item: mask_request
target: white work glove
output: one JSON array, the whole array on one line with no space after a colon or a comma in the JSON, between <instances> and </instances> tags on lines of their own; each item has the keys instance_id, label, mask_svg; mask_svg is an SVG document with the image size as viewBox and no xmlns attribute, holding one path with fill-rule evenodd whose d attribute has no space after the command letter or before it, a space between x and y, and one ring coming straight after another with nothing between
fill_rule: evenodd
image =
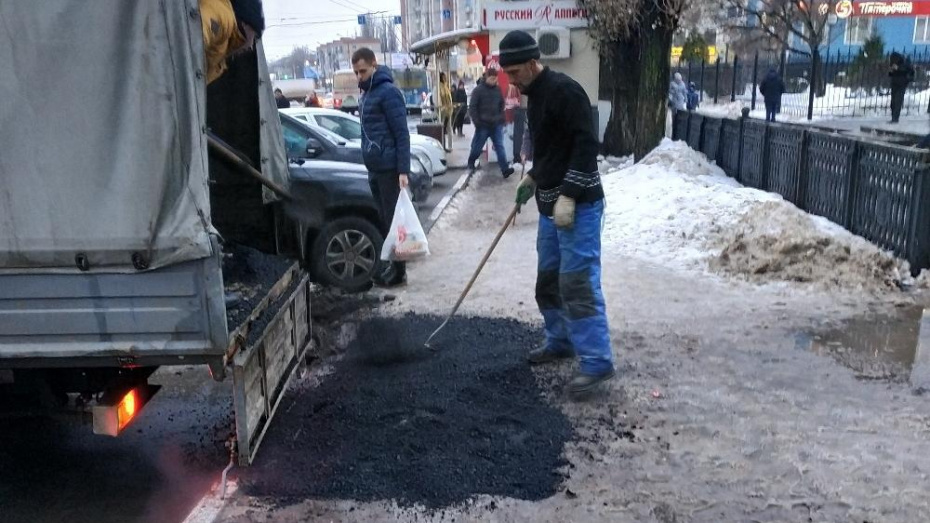
<instances>
[{"instance_id":1,"label":"white work glove","mask_svg":"<svg viewBox=\"0 0 930 523\"><path fill-rule=\"evenodd\" d=\"M575 205L575 200L567 196L560 195L557 200L554 207L554 221L557 228L564 229L571 229L574 223Z\"/></svg>"}]
</instances>

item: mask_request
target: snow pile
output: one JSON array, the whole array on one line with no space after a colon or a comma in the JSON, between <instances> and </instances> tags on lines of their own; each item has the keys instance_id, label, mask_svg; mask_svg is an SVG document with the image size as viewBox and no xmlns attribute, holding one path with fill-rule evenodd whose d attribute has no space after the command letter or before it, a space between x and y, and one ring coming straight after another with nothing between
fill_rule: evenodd
<instances>
[{"instance_id":1,"label":"snow pile","mask_svg":"<svg viewBox=\"0 0 930 523\"><path fill-rule=\"evenodd\" d=\"M694 151L682 142L673 142L667 139L640 162L631 167L613 170L602 177L606 196L606 217L603 238L606 254L631 255L676 268L705 268L707 259L715 254L708 245L718 238L722 230L735 224L739 217L757 201L778 198L763 192L744 190L717 167L707 162L702 154Z\"/></svg>"},{"instance_id":2,"label":"snow pile","mask_svg":"<svg viewBox=\"0 0 930 523\"><path fill-rule=\"evenodd\" d=\"M820 283L829 286L876 289L890 286L907 279L907 264L823 218L810 216L775 194L744 187L726 176L721 170L685 144L666 139L640 162L630 167L611 170L602 178L608 201L603 239L605 254L632 256L674 268L710 270L758 282L788 281Z\"/></svg>"},{"instance_id":3,"label":"snow pile","mask_svg":"<svg viewBox=\"0 0 930 523\"><path fill-rule=\"evenodd\" d=\"M635 162L632 156L621 157L611 156L606 157L598 156L598 171L603 175L615 170L631 166Z\"/></svg>"},{"instance_id":4,"label":"snow pile","mask_svg":"<svg viewBox=\"0 0 930 523\"><path fill-rule=\"evenodd\" d=\"M829 286L848 288L893 288L899 284L910 280L908 264L824 218L811 216L784 201L761 203L740 219L736 226L729 229L721 238L722 252L709 263L713 269L742 276L751 281L765 282L774 280L823 283Z\"/></svg>"}]
</instances>

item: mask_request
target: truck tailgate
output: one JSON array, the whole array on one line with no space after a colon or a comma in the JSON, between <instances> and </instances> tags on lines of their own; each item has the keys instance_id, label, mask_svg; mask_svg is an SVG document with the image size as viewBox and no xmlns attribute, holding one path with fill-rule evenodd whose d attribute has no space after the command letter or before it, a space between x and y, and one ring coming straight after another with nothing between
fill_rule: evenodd
<instances>
[{"instance_id":1,"label":"truck tailgate","mask_svg":"<svg viewBox=\"0 0 930 523\"><path fill-rule=\"evenodd\" d=\"M125 365L156 365L205 362L222 356L228 343L222 275L217 258L212 256L141 273L10 274L0 271L0 367L75 365L100 366Z\"/></svg>"}]
</instances>

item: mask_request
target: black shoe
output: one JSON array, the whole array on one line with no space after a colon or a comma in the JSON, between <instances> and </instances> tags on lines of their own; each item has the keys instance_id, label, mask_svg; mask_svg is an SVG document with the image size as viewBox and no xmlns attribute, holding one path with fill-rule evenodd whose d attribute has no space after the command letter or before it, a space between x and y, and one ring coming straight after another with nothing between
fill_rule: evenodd
<instances>
[{"instance_id":1,"label":"black shoe","mask_svg":"<svg viewBox=\"0 0 930 523\"><path fill-rule=\"evenodd\" d=\"M569 393L574 396L586 394L592 391L601 384L607 382L615 376L615 370L611 369L604 373L595 375L576 373L567 388Z\"/></svg>"},{"instance_id":2,"label":"black shoe","mask_svg":"<svg viewBox=\"0 0 930 523\"><path fill-rule=\"evenodd\" d=\"M395 268L393 262L384 261L380 261L372 278L372 282L376 285L382 287L387 285L387 282L395 276Z\"/></svg>"},{"instance_id":3,"label":"black shoe","mask_svg":"<svg viewBox=\"0 0 930 523\"><path fill-rule=\"evenodd\" d=\"M574 355L569 351L557 351L548 349L543 347L531 351L526 358L531 365L540 365L559 361L560 360L572 358Z\"/></svg>"},{"instance_id":4,"label":"black shoe","mask_svg":"<svg viewBox=\"0 0 930 523\"><path fill-rule=\"evenodd\" d=\"M512 167L511 167L502 171L503 178L506 179L510 177L515 171Z\"/></svg>"},{"instance_id":5,"label":"black shoe","mask_svg":"<svg viewBox=\"0 0 930 523\"><path fill-rule=\"evenodd\" d=\"M386 288L394 287L405 284L407 280L405 264L397 262L390 262L392 263L387 263L385 269L373 280L378 286Z\"/></svg>"}]
</instances>

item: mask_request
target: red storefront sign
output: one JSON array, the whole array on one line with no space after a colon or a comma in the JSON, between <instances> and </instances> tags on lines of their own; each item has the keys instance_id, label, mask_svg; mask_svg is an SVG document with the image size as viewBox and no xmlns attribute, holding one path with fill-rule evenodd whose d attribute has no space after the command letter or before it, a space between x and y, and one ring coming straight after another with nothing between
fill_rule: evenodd
<instances>
[{"instance_id":1,"label":"red storefront sign","mask_svg":"<svg viewBox=\"0 0 930 523\"><path fill-rule=\"evenodd\" d=\"M843 19L850 17L901 17L930 15L930 1L913 0L909 1L899 1L895 0L889 1L880 0L876 1L869 0L863 1L840 0L835 7L835 12L838 18Z\"/></svg>"}]
</instances>

